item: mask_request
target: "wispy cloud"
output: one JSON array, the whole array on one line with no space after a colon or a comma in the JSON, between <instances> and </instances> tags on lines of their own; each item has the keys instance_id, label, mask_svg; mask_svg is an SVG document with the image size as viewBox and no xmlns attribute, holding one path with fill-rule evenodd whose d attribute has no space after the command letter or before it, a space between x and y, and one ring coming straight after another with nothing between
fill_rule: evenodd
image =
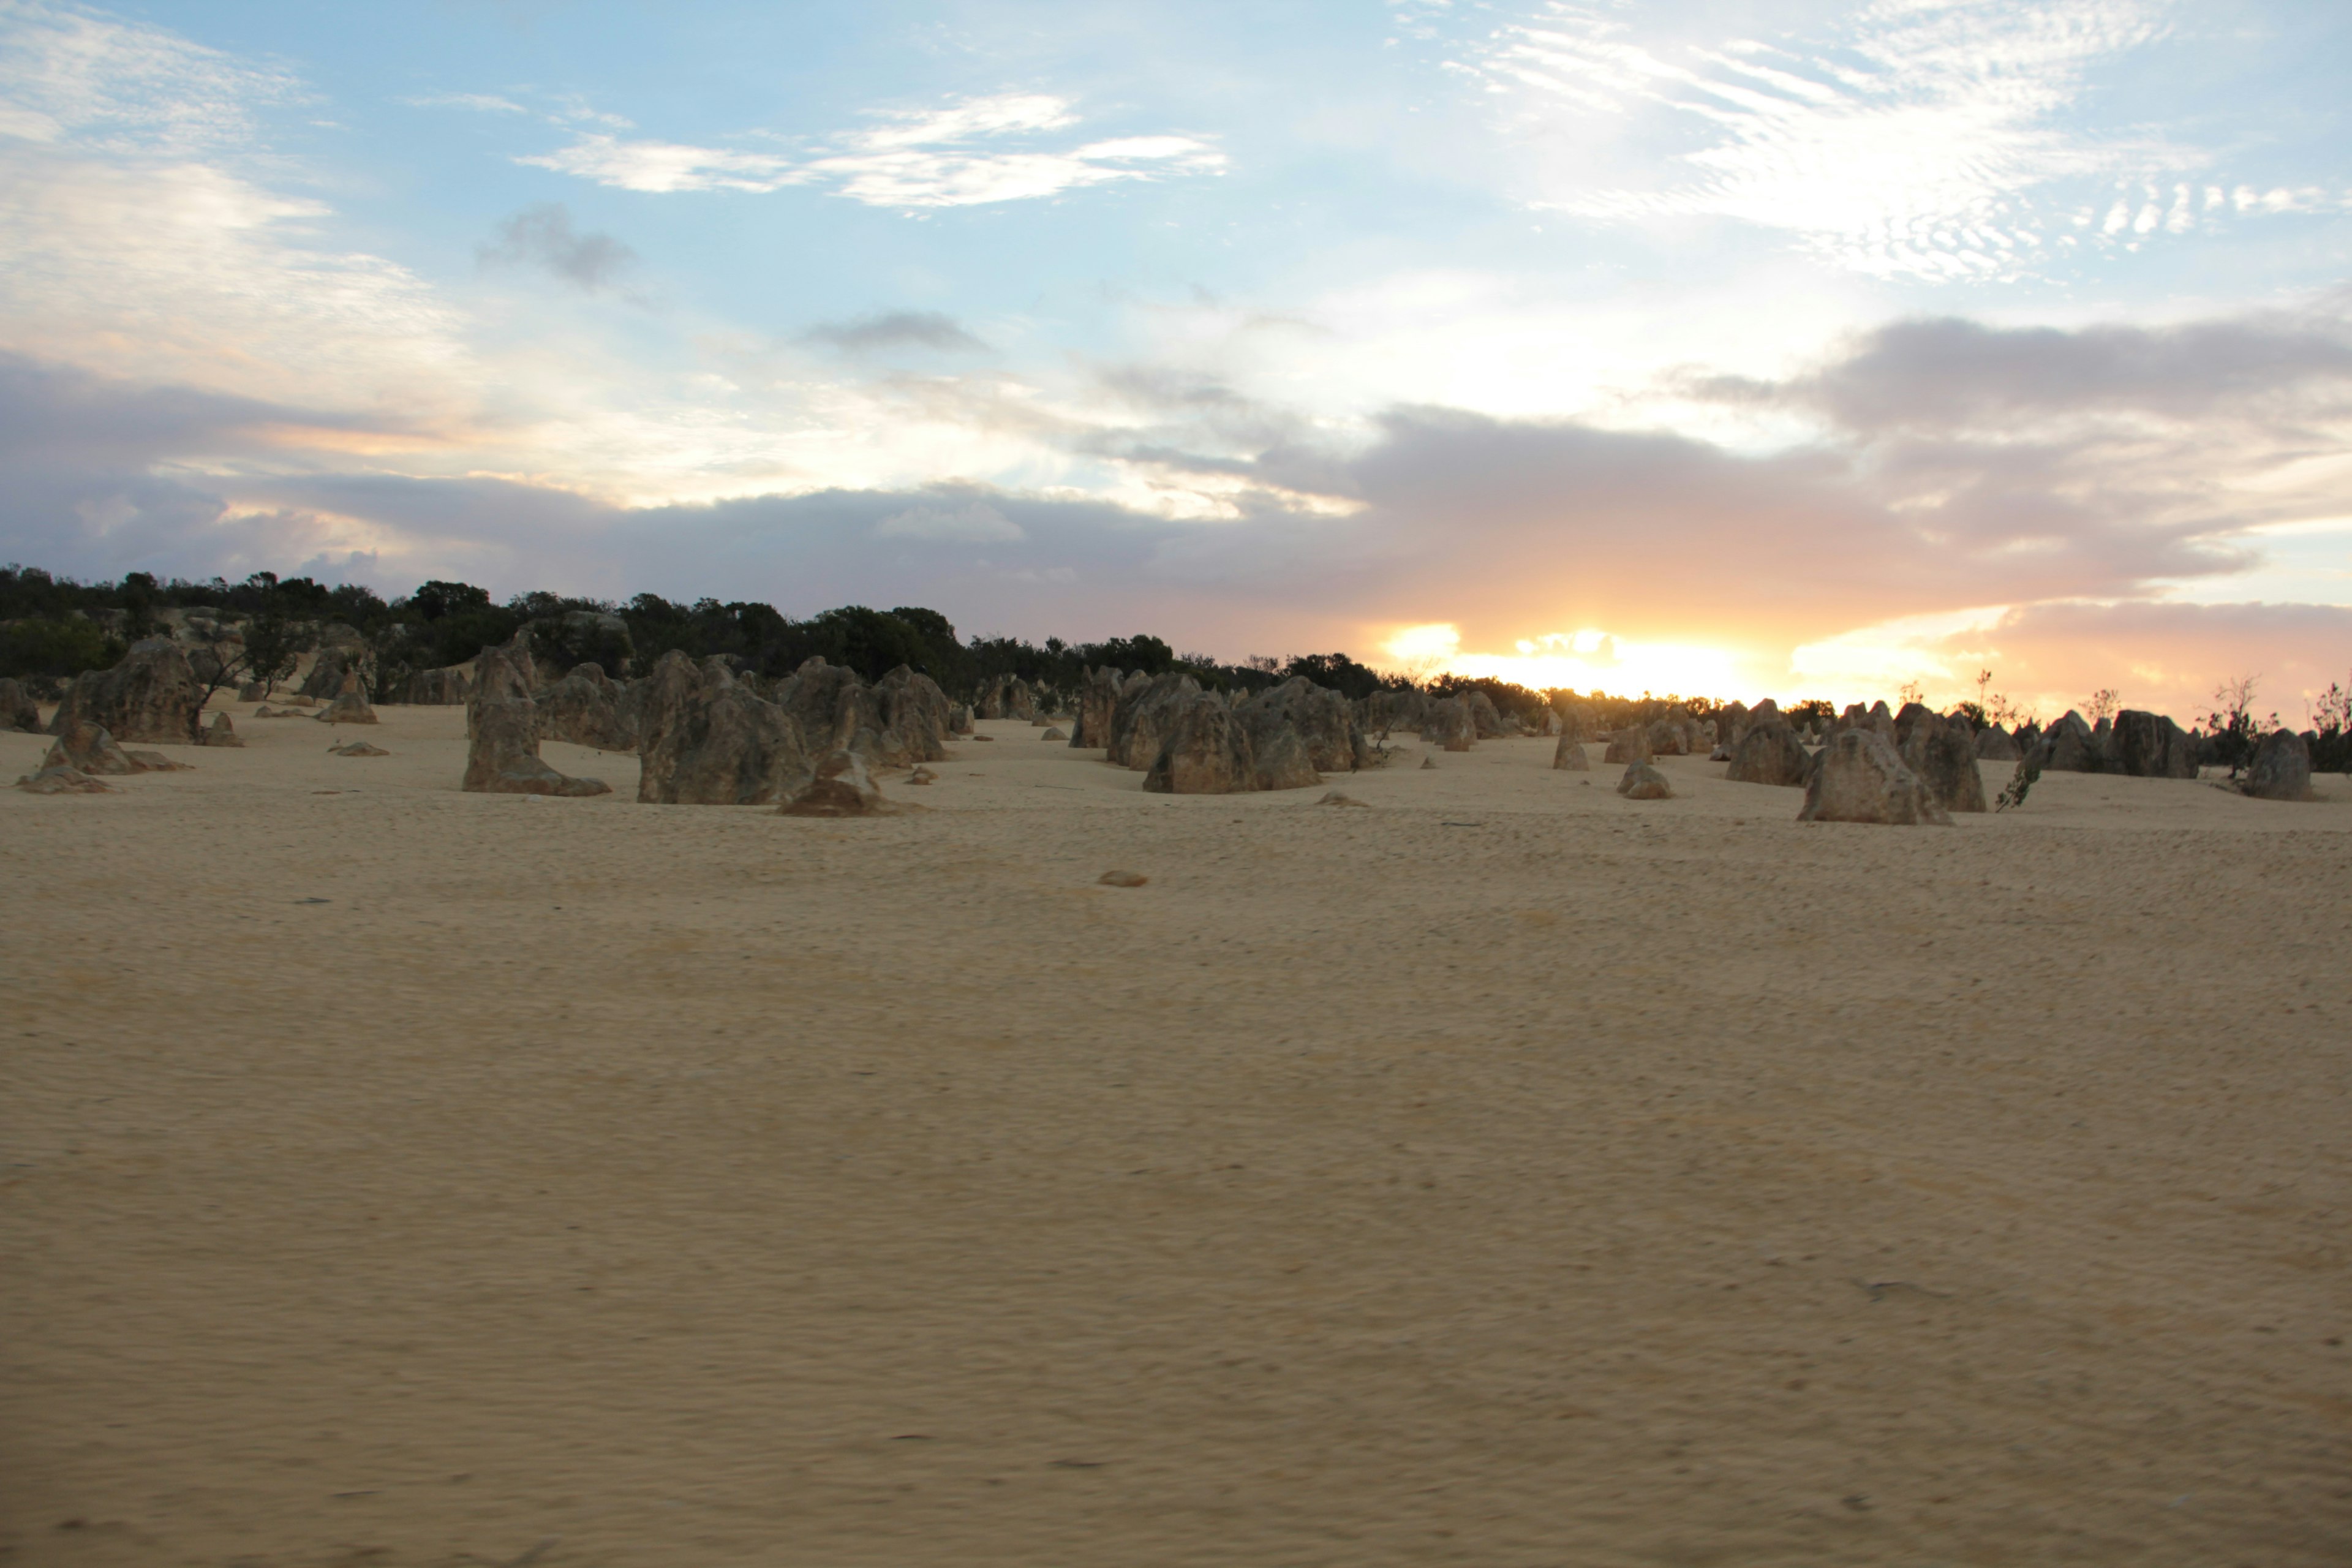
<instances>
[{"instance_id":1,"label":"wispy cloud","mask_svg":"<svg viewBox=\"0 0 2352 1568\"><path fill-rule=\"evenodd\" d=\"M982 351L988 346L945 314L928 311L894 311L860 318L850 321L821 324L803 334L805 340L851 353L903 345L949 352Z\"/></svg>"},{"instance_id":2,"label":"wispy cloud","mask_svg":"<svg viewBox=\"0 0 2352 1568\"><path fill-rule=\"evenodd\" d=\"M530 112L524 106L499 95L452 92L404 97L398 100L407 106L418 108L456 108L481 112L522 114Z\"/></svg>"},{"instance_id":3,"label":"wispy cloud","mask_svg":"<svg viewBox=\"0 0 2352 1568\"><path fill-rule=\"evenodd\" d=\"M1723 216L1789 233L1812 251L1862 273L1937 279L2014 277L2045 268L2084 248L2138 245L2153 233L2181 234L2245 211L2341 209L2347 192L2315 189L2226 195L2201 178L2206 154L2144 134L2102 134L2086 128L2083 110L2092 73L2167 37L2168 6L2157 0L1878 0L1828 35L1780 39L1644 37L1622 6L1555 0L1534 17L1506 26L1465 64L1512 105L1526 135L1576 143L1540 181L1537 205L1591 218ZM1591 155L1595 142L1632 154L1641 167L1607 167Z\"/></svg>"},{"instance_id":4,"label":"wispy cloud","mask_svg":"<svg viewBox=\"0 0 2352 1568\"><path fill-rule=\"evenodd\" d=\"M0 136L53 144L71 142L101 147L182 154L247 140L254 132L254 109L299 97L299 85L290 74L206 48L163 29L30 0L0 3Z\"/></svg>"},{"instance_id":5,"label":"wispy cloud","mask_svg":"<svg viewBox=\"0 0 2352 1568\"><path fill-rule=\"evenodd\" d=\"M608 234L574 232L568 209L562 204L540 204L517 214L499 226L497 240L476 247L478 265L533 265L593 294L616 287L638 259L632 248Z\"/></svg>"},{"instance_id":6,"label":"wispy cloud","mask_svg":"<svg viewBox=\"0 0 2352 1568\"><path fill-rule=\"evenodd\" d=\"M522 156L517 161L629 190L662 194L696 191L771 192L790 185L817 185L865 205L906 210L974 205L1051 197L1071 190L1178 173L1214 173L1225 165L1224 154L1198 138L1175 133L1108 138L1063 148L1008 144L1007 139L1028 142L1075 126L1077 119L1067 101L1047 95L1011 94L963 99L936 110L877 110L875 125L838 135L829 146L806 158L590 133L557 152Z\"/></svg>"}]
</instances>

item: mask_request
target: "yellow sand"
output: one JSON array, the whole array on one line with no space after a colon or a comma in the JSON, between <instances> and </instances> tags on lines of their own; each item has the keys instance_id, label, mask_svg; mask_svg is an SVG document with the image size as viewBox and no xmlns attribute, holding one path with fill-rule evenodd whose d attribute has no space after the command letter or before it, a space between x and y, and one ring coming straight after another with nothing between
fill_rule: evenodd
<instances>
[{"instance_id":1,"label":"yellow sand","mask_svg":"<svg viewBox=\"0 0 2352 1568\"><path fill-rule=\"evenodd\" d=\"M1331 782L1370 809L1318 805L1321 791L1173 801L1021 723L987 724L899 817L848 822L634 804L634 759L546 748L617 793L580 802L461 795L458 710L383 709L380 760L329 757L327 726L234 710L251 746L86 799L1 795L7 1039L0 1096L0 1562L33 1564L2344 1564L2352 1552L2352 1297L2347 1289L2352 791L2305 806L2254 803L2203 784L2050 775L2024 811L1936 830L1795 824L1799 792L1726 784L1702 759L1666 759L1677 800L1621 801L1612 767L1551 772L1551 742L1517 741ZM8 779L47 742L3 736Z\"/></svg>"}]
</instances>

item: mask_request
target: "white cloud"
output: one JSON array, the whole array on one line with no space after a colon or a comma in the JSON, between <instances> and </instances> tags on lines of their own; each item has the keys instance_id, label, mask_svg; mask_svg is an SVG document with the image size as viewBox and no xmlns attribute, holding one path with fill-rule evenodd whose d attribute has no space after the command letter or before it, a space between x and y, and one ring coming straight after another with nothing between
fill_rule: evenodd
<instances>
[{"instance_id":1,"label":"white cloud","mask_svg":"<svg viewBox=\"0 0 2352 1568\"><path fill-rule=\"evenodd\" d=\"M398 100L412 108L456 108L492 113L526 113L524 107L508 99L495 95L463 93L442 93L404 97Z\"/></svg>"},{"instance_id":2,"label":"white cloud","mask_svg":"<svg viewBox=\"0 0 2352 1568\"><path fill-rule=\"evenodd\" d=\"M767 193L796 181L791 160L772 155L650 141L625 141L603 133L583 134L571 146L551 153L517 157L518 163L545 168L619 188L654 194L719 190Z\"/></svg>"},{"instance_id":3,"label":"white cloud","mask_svg":"<svg viewBox=\"0 0 2352 1568\"><path fill-rule=\"evenodd\" d=\"M821 184L864 205L903 209L948 207L1050 197L1070 190L1171 173L1213 173L1225 166L1223 153L1193 137L1168 134L1108 139L1060 150L1004 146L1001 140L1066 129L1077 120L1066 101L1047 95L1014 94L966 99L933 111L882 111L877 125L836 137L834 149L804 160L753 152L588 134L555 153L520 157L518 162L626 189L652 193L723 190L764 193L793 184Z\"/></svg>"},{"instance_id":4,"label":"white cloud","mask_svg":"<svg viewBox=\"0 0 2352 1568\"><path fill-rule=\"evenodd\" d=\"M1517 130L1536 149L1532 205L1600 219L1721 216L1790 233L1814 252L1861 273L1935 280L2016 278L2049 265L2071 235L2105 209L2094 243L2138 246L2156 232L2183 235L2225 216L2218 195L2198 207L2189 184L2205 154L2138 136L2099 136L2082 126L2090 73L2167 36L2162 0L1879 0L1829 36L1773 40L1643 37L1624 16L1650 24L1655 14L1555 0L1534 16L1505 26L1465 64L1511 108ZM2342 198L2317 189L2257 194L2241 188L2237 211L2339 208Z\"/></svg>"}]
</instances>

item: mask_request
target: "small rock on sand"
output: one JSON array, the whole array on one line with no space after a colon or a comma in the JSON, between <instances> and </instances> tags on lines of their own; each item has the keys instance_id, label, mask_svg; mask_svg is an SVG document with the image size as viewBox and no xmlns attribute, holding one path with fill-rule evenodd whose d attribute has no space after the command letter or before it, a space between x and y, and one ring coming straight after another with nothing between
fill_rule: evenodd
<instances>
[{"instance_id":1,"label":"small rock on sand","mask_svg":"<svg viewBox=\"0 0 2352 1568\"><path fill-rule=\"evenodd\" d=\"M1366 807L1369 804L1341 792L1335 790L1328 792L1317 804L1323 805L1352 807Z\"/></svg>"},{"instance_id":2,"label":"small rock on sand","mask_svg":"<svg viewBox=\"0 0 2352 1568\"><path fill-rule=\"evenodd\" d=\"M1047 728L1044 734L1040 736L1040 740L1045 742L1066 742L1068 738L1065 732L1057 728Z\"/></svg>"},{"instance_id":3,"label":"small rock on sand","mask_svg":"<svg viewBox=\"0 0 2352 1568\"><path fill-rule=\"evenodd\" d=\"M1098 885L1126 888L1141 887L1150 879L1143 874L1124 870L1111 870L1104 872L1097 879Z\"/></svg>"},{"instance_id":4,"label":"small rock on sand","mask_svg":"<svg viewBox=\"0 0 2352 1568\"><path fill-rule=\"evenodd\" d=\"M1424 770L1433 770L1436 766L1434 756L1424 756L1423 760L1421 764L1421 768Z\"/></svg>"},{"instance_id":5,"label":"small rock on sand","mask_svg":"<svg viewBox=\"0 0 2352 1568\"><path fill-rule=\"evenodd\" d=\"M213 722L202 734L202 743L209 747L223 748L242 748L246 742L235 731L229 714L225 711L216 713Z\"/></svg>"},{"instance_id":6,"label":"small rock on sand","mask_svg":"<svg viewBox=\"0 0 2352 1568\"><path fill-rule=\"evenodd\" d=\"M128 751L124 753L142 772L189 771L194 765L176 762L161 752L150 750Z\"/></svg>"},{"instance_id":7,"label":"small rock on sand","mask_svg":"<svg viewBox=\"0 0 2352 1568\"><path fill-rule=\"evenodd\" d=\"M1630 799L1647 800L1673 798L1673 793L1669 782L1664 774L1647 763L1636 762L1629 764L1617 787L1617 793Z\"/></svg>"},{"instance_id":8,"label":"small rock on sand","mask_svg":"<svg viewBox=\"0 0 2352 1568\"><path fill-rule=\"evenodd\" d=\"M35 795L93 794L114 793L111 786L70 766L58 765L44 767L33 773L20 777L16 783L15 787Z\"/></svg>"},{"instance_id":9,"label":"small rock on sand","mask_svg":"<svg viewBox=\"0 0 2352 1568\"><path fill-rule=\"evenodd\" d=\"M1591 764L1582 742L1570 734L1563 734L1558 743L1551 766L1556 771L1590 771Z\"/></svg>"},{"instance_id":10,"label":"small rock on sand","mask_svg":"<svg viewBox=\"0 0 2352 1568\"><path fill-rule=\"evenodd\" d=\"M375 746L364 741L356 740L344 744L331 746L329 750L331 754L350 757L379 757L391 754L388 751Z\"/></svg>"},{"instance_id":11,"label":"small rock on sand","mask_svg":"<svg viewBox=\"0 0 2352 1568\"><path fill-rule=\"evenodd\" d=\"M907 781L910 785L928 785L934 783L938 775L928 768L919 766L912 771Z\"/></svg>"},{"instance_id":12,"label":"small rock on sand","mask_svg":"<svg viewBox=\"0 0 2352 1568\"><path fill-rule=\"evenodd\" d=\"M2300 734L2283 729L2273 732L2259 743L2242 786L2244 794L2258 798L2280 801L2306 801L2314 799L2308 744Z\"/></svg>"}]
</instances>

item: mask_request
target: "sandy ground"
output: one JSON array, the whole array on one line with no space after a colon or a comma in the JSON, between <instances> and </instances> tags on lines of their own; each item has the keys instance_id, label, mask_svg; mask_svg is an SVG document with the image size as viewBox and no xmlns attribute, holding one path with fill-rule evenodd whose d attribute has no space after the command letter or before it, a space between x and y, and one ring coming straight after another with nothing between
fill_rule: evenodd
<instances>
[{"instance_id":1,"label":"sandy ground","mask_svg":"<svg viewBox=\"0 0 2352 1568\"><path fill-rule=\"evenodd\" d=\"M236 710L252 746L87 799L0 795L8 1049L0 1058L0 1560L9 1564L2334 1564L2352 1561L2352 1307L2347 1287L2352 796L2269 805L2197 784L2050 775L2023 811L1936 831L1795 824L1799 792L1724 784L1719 765L1668 759L1681 799L1632 804L1527 740L1334 782L1370 808L1318 806L1318 792L1172 801L1021 724L987 724L908 816L851 823L633 804L635 761L550 745L551 760L615 784L597 801L462 795L457 710L384 709L382 760L328 757L324 727ZM46 742L0 735L0 777L28 768Z\"/></svg>"}]
</instances>

